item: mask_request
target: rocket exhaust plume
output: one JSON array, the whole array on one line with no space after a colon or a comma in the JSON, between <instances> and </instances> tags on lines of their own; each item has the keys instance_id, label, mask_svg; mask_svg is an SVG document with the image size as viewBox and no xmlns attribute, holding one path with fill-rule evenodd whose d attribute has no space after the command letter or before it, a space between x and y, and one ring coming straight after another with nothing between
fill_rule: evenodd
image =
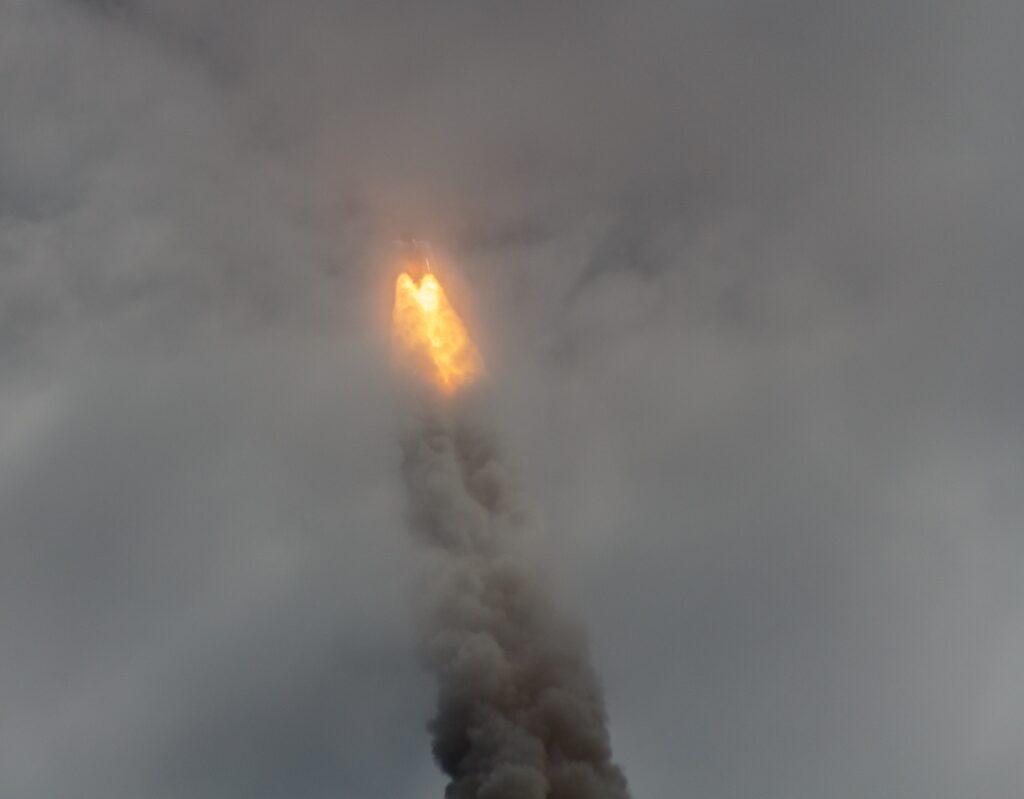
<instances>
[{"instance_id":1,"label":"rocket exhaust plume","mask_svg":"<svg viewBox=\"0 0 1024 799\"><path fill-rule=\"evenodd\" d=\"M482 370L482 363L479 353L469 337L463 322L451 306L439 281L431 271L425 271L417 282L409 272L402 272L396 282L393 318L394 336L400 351L424 362L441 389L448 394L478 376Z\"/></svg>"},{"instance_id":2,"label":"rocket exhaust plume","mask_svg":"<svg viewBox=\"0 0 1024 799\"><path fill-rule=\"evenodd\" d=\"M629 799L624 775L612 761L603 700L581 629L559 613L521 545L528 523L491 432L467 419L451 395L482 373L480 356L434 274L425 272L418 283L406 272L397 278L393 338L406 356L422 364L440 393L402 437L402 474L407 488L410 525L436 558L438 568L430 599L425 604L420 650L427 668L438 679L437 713L429 725L434 756L449 779L446 799Z\"/></svg>"}]
</instances>

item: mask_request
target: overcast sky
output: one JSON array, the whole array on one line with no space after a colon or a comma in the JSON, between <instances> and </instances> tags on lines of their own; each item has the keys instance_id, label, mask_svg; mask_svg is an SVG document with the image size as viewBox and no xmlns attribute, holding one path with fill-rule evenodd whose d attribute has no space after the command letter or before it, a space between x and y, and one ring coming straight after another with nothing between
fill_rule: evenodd
<instances>
[{"instance_id":1,"label":"overcast sky","mask_svg":"<svg viewBox=\"0 0 1024 799\"><path fill-rule=\"evenodd\" d=\"M404 528L396 433L406 412L388 361L389 247L402 234L431 241L488 362L490 413L546 532L543 547L563 601L585 623L609 705L613 746L637 799L1016 799L1024 782L1024 472L1024 7L1019 2L678 0L674 2L331 2L327 0L0 0L0 794L11 799L427 799L443 795L425 730L435 690L414 659L419 553Z\"/></svg>"}]
</instances>

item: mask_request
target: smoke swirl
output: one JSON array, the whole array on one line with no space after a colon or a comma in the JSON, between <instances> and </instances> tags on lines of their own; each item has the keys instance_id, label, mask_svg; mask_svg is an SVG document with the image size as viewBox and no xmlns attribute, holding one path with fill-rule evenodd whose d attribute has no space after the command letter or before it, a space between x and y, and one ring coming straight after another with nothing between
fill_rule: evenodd
<instances>
[{"instance_id":1,"label":"smoke swirl","mask_svg":"<svg viewBox=\"0 0 1024 799\"><path fill-rule=\"evenodd\" d=\"M520 543L528 523L491 433L448 409L423 415L402 438L402 472L408 492L410 525L437 557L438 571L424 614L421 643L422 657L438 683L437 713L429 725L434 756L449 778L446 799L628 799L625 777L612 760L603 699L580 628L559 614Z\"/></svg>"}]
</instances>

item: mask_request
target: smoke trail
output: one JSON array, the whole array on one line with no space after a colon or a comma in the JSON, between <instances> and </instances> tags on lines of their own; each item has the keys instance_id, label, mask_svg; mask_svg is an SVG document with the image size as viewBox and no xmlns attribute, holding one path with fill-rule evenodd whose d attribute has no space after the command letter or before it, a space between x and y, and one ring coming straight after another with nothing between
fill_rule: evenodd
<instances>
[{"instance_id":1,"label":"smoke trail","mask_svg":"<svg viewBox=\"0 0 1024 799\"><path fill-rule=\"evenodd\" d=\"M438 556L440 566L434 593L426 609L421 643L424 660L438 682L438 711L429 726L435 758L450 779L446 799L628 799L624 774L612 761L603 700L580 629L559 615L519 545L527 522L491 434L447 408L425 414L403 438L403 477L408 490L411 526Z\"/></svg>"}]
</instances>

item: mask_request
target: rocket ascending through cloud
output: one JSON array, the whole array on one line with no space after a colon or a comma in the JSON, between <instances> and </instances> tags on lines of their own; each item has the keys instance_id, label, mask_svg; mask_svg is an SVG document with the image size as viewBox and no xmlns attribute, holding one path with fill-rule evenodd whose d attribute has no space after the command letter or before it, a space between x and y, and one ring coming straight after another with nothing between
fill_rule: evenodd
<instances>
[{"instance_id":1,"label":"rocket ascending through cloud","mask_svg":"<svg viewBox=\"0 0 1024 799\"><path fill-rule=\"evenodd\" d=\"M434 756L449 778L446 799L628 799L625 777L612 761L603 700L581 629L558 612L545 585L521 544L527 521L491 431L471 421L449 398L482 374L482 359L438 280L427 265L418 282L407 270L397 278L393 319L395 341L405 358L421 363L443 399L422 412L402 438L402 471L408 494L410 525L435 557L438 566L425 609L420 645L421 656L438 683L438 710L429 725Z\"/></svg>"},{"instance_id":2,"label":"rocket ascending through cloud","mask_svg":"<svg viewBox=\"0 0 1024 799\"><path fill-rule=\"evenodd\" d=\"M438 385L446 392L452 392L462 385L476 378L482 371L482 360L461 319L450 304L442 286L430 269L429 261L425 255L420 259L412 259L396 280L393 324L395 341L401 352L425 363Z\"/></svg>"}]
</instances>

